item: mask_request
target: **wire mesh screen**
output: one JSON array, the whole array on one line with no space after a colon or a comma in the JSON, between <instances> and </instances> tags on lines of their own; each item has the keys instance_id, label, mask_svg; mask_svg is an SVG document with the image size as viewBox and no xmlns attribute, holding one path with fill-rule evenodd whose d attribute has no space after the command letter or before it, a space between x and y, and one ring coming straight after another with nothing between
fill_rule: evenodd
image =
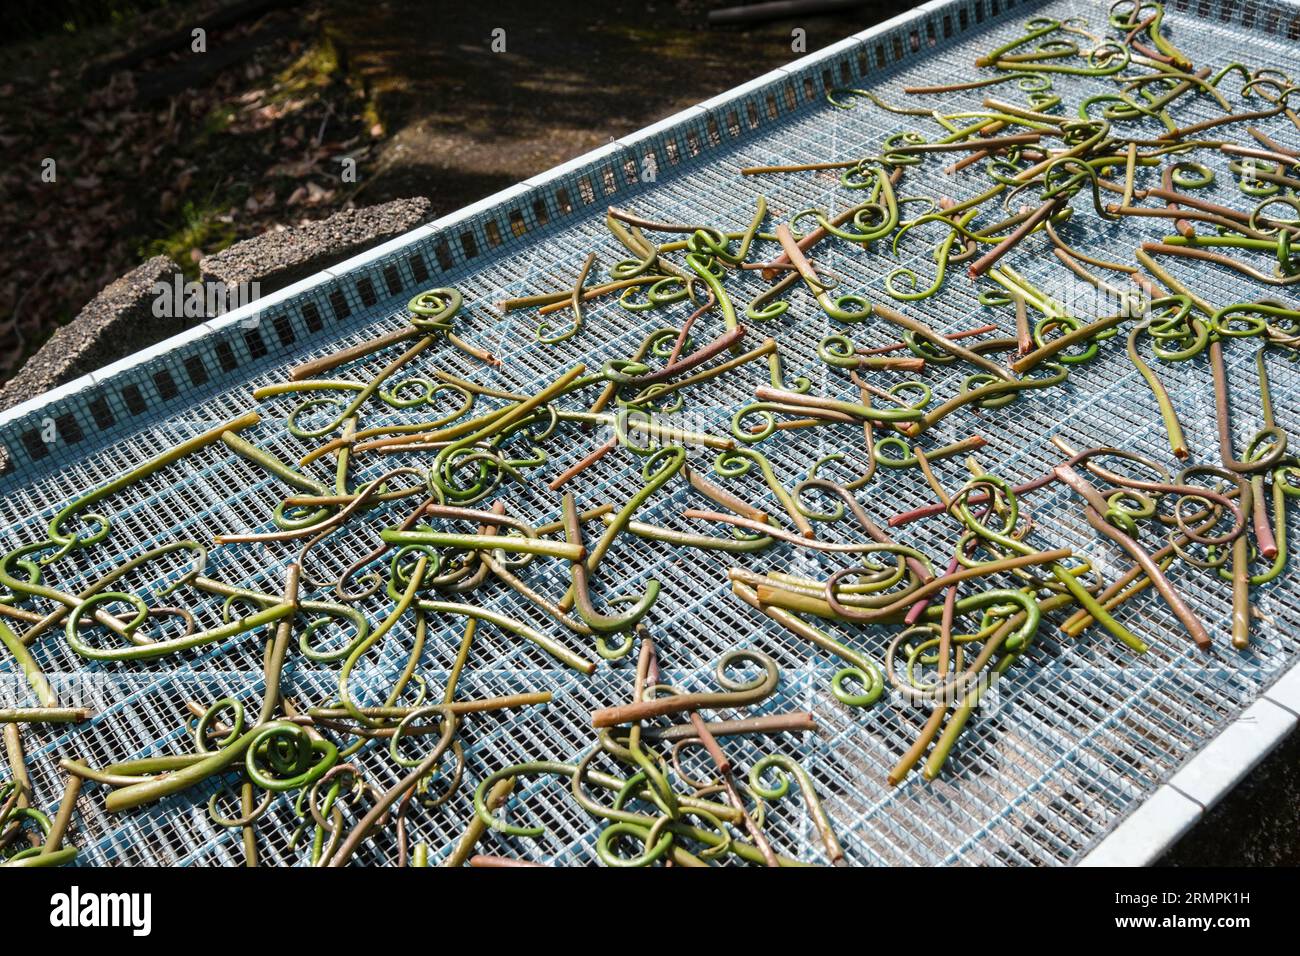
<instances>
[{"instance_id":1,"label":"wire mesh screen","mask_svg":"<svg viewBox=\"0 0 1300 956\"><path fill-rule=\"evenodd\" d=\"M532 392L581 360L590 368L630 355L650 330L682 322L690 304L633 314L606 298L589 303L582 332L560 345L538 345L534 311L499 313L501 299L571 287L587 250L603 269L627 256L602 224L606 197L650 219L744 229L762 193L776 223L812 206L833 214L857 202L834 171L742 178L739 167L856 159L919 121L860 102L846 110L825 102L826 87L867 86L889 103L909 101L902 88L975 77L974 57L1021 34L1028 16L1082 17L1104 31L1105 6L1073 1L1005 7L966 3L938 9L923 31L866 43L835 60L786 75L647 140L656 176L643 183L640 162L579 170L559 192L517 197L528 213L515 227L426 236L372 264L322 302L308 294L257 323L196 336L180 351L101 377L79 403L94 420L77 442L59 441L0 479L0 552L38 540L57 508L187 438L257 406L264 418L246 437L289 462L313 447L284 430L292 397L253 402L250 390L284 380L287 366L403 326L412 289L454 284L467 298L457 331L502 360L492 368L446 346L424 352L405 372L441 369L494 388ZM864 710L842 706L829 691L841 661L775 625L730 594L728 567L783 568L823 578L837 563L784 545L751 557L675 548L623 533L600 571L607 595L659 580L663 591L649 619L668 685L714 690L717 658L738 645L768 652L782 670L778 690L757 712L812 711L819 732L729 739L727 747L742 769L773 751L798 759L812 776L851 864L1063 864L1075 861L1260 693L1300 652L1300 597L1289 573L1252 592L1258 614L1249 651L1233 651L1227 640L1231 587L1215 575L1177 567L1170 574L1216 638L1209 653L1196 651L1158 595L1141 594L1116 615L1152 646L1140 657L1094 629L1072 640L1047 623L1032 647L988 695L939 779L887 787L884 774L919 734L929 712L890 694ZM193 752L187 705L233 697L256 709L262 696L264 635L251 634L150 662L86 662L54 629L32 651L67 703L83 702L97 713L85 726L32 728L24 738L36 792L52 803L62 791L61 757L103 766L145 756ZM595 744L590 711L630 699L634 655L581 677L517 637L485 626L475 644L457 692L468 699L548 689L551 704L464 720L465 784L441 807L410 814L411 837L442 858L470 819L473 787L487 774L517 761L575 761ZM1059 435L1078 447L1116 445L1173 465L1152 395L1114 339L1061 386L1027 393L1002 409L954 413L933 430L934 446L978 434L989 440L977 459L1013 483L1036 477L1060 460L1048 439ZM60 590L75 594L126 559L169 542L266 529L286 486L216 443L103 501L111 536L55 564ZM110 815L96 786L81 795L73 839L84 863L234 865L243 861L240 832L213 824L206 801L232 809L221 778L142 810ZM1258 5L1254 30L1212 5L1170 13L1166 28L1197 64L1298 67L1285 7ZM485 850L557 864L591 863L598 824L569 798L566 781L542 777L522 784L509 813L547 826L538 840L485 835ZM823 242L814 259L846 291L886 302L885 277L903 265L928 284L935 264L919 232L896 249ZM816 394L845 395L845 378L816 357L820 340L845 328L829 320L805 290L795 290L788 313L757 332L778 338L787 379L807 375ZM858 430L841 426L778 432L762 446L783 485L795 486L824 455L844 454L822 473L846 481L867 466ZM1071 493L1049 487L1029 497L1036 546L1072 548L1111 580L1131 563L1089 529ZM1198 461L1217 453L1210 371L1201 358L1160 366ZM276 595L299 544L273 543L213 548L207 576ZM976 283L950 274L939 294L902 309L949 333L989 322L1014 335L1011 314L979 303ZM689 391L687 427L727 434L732 415L769 376L757 362ZM309 575L328 581L376 546L378 531L405 516L401 502L371 510L311 552ZM619 448L569 484L581 507L624 502L642 486L641 459ZM1111 259L1168 232L1160 220L1100 221L1087 210L1068 231L1076 248ZM360 703L380 703L410 654L415 630L409 615L367 656L351 684ZM778 852L814 863L824 858L808 809L795 797L773 803L767 833ZM876 521L934 499L917 470L882 470L858 497ZM1252 339L1227 348L1238 449L1260 426ZM303 865L292 796L281 798L256 825L264 862ZM462 618L433 617L418 670L433 697L443 688L463 635ZM1174 261L1169 269L1214 304L1256 300L1264 293L1229 270ZM339 666L292 655L284 679L285 696L314 706L337 696ZM982 174L943 174L945 159L908 170L901 195L969 198L987 185ZM708 503L679 480L652 497L637 516L658 525L700 531L681 512ZM475 599L592 654L505 585L481 589ZM559 519L559 496L537 481L510 486L508 510L537 524ZM900 528L899 540L936 557L953 553L960 528L942 518ZM547 479L585 456L601 438L568 426L545 443ZM1030 281L1051 289L1064 272L1035 236L1008 260ZM835 637L880 662L894 629L825 624ZM1277 418L1286 425L1300 396L1300 374L1290 362L1271 365ZM143 593L178 578L190 559L177 555L146 564L129 581ZM557 598L568 584L561 562L536 561L523 575L532 588ZM354 484L401 465L428 468L427 455L357 458ZM1106 79L1060 76L1054 86L1068 105L1114 88ZM381 747L352 758L381 790L401 776ZM957 393L969 367L932 364L926 379L940 399ZM876 320L846 330L864 348L896 341L898 330ZM979 109L987 89L921 99L945 112ZM1209 97L1183 97L1173 112L1182 126L1215 116ZM393 862L396 842L383 831L356 856L364 864ZM221 600L185 591L199 627L220 622ZM391 349L337 371L363 383L394 357ZM1206 199L1232 205L1236 181L1224 164ZM765 288L757 275L732 276L727 288L740 303ZM1258 122L1267 135L1296 147L1296 128L1280 116ZM935 463L938 480L955 489L967 475L961 459ZM743 477L745 497L776 509L760 478ZM430 415L367 409L366 426ZM375 623L392 608L382 594L361 605ZM692 447L689 463L708 474L714 453ZM882 388L904 376L879 372ZM818 526L829 539L849 531Z\"/></svg>"}]
</instances>

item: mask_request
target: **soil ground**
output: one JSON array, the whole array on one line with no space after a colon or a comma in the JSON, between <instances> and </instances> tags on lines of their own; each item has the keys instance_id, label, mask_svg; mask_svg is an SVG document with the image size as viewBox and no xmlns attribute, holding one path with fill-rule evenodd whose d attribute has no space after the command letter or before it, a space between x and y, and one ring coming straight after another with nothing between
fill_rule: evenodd
<instances>
[{"instance_id":1,"label":"soil ground","mask_svg":"<svg viewBox=\"0 0 1300 956\"><path fill-rule=\"evenodd\" d=\"M704 0L603 0L599 3L493 0L476 4L390 0L360 4L346 0L195 0L0 49L0 147L7 160L0 170L0 230L9 240L0 273L0 380L105 285L152 254L165 253L193 273L200 258L237 240L346 208L415 195L427 196L438 214L449 212L791 60L791 29L804 29L806 50L814 50L895 12L895 2L866 3L853 15L811 17L738 29L708 29ZM206 22L205 53L194 53L191 29ZM505 52L492 52L493 30L504 29ZM355 183L342 178L346 159L356 161ZM42 179L46 159L55 161L53 183ZM232 7L246 11L232 20L220 14Z\"/></svg>"}]
</instances>

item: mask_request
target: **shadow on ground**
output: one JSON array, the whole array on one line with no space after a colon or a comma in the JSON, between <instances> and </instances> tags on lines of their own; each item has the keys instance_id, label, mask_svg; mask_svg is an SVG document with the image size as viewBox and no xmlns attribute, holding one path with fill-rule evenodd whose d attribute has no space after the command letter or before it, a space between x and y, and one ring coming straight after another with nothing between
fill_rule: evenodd
<instances>
[{"instance_id":1,"label":"shadow on ground","mask_svg":"<svg viewBox=\"0 0 1300 956\"><path fill-rule=\"evenodd\" d=\"M1163 866L1300 866L1300 732L1293 733L1243 782L1217 805L1158 862Z\"/></svg>"},{"instance_id":2,"label":"shadow on ground","mask_svg":"<svg viewBox=\"0 0 1300 956\"><path fill-rule=\"evenodd\" d=\"M461 6L449 17L445 5L394 0L365 6L337 0L327 7L326 27L334 44L345 53L349 74L360 81L387 133L369 182L360 189L368 201L423 191L440 211L450 211L495 189L505 187L794 59L792 29L803 29L806 50L815 50L909 6L901 3L867 3L856 13L785 20L738 29L706 28L707 3L614 0L598 3L539 4L525 0ZM494 37L504 50L493 51Z\"/></svg>"}]
</instances>

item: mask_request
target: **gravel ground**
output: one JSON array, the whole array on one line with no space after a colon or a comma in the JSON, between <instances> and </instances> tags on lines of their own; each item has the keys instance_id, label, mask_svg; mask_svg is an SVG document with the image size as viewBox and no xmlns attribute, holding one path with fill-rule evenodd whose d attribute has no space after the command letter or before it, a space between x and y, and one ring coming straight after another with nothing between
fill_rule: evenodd
<instances>
[{"instance_id":1,"label":"gravel ground","mask_svg":"<svg viewBox=\"0 0 1300 956\"><path fill-rule=\"evenodd\" d=\"M157 255L107 286L69 323L59 328L45 345L27 360L15 376L0 386L0 409L8 408L182 331L184 320L154 318L152 313L153 287L156 282L171 282L180 269L168 258Z\"/></svg>"},{"instance_id":2,"label":"gravel ground","mask_svg":"<svg viewBox=\"0 0 1300 956\"><path fill-rule=\"evenodd\" d=\"M318 271L330 263L340 261L416 227L432 218L430 201L422 197L395 200L369 207L341 211L325 220L267 233L239 243L200 261L201 278L206 281L219 281L228 286L258 281L262 296L275 291Z\"/></svg>"}]
</instances>

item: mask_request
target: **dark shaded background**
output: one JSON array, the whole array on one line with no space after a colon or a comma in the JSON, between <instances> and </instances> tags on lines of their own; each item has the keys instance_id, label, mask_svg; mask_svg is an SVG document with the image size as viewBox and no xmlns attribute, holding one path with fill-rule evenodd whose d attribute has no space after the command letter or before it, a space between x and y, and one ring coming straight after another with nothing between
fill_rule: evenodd
<instances>
[{"instance_id":1,"label":"dark shaded background","mask_svg":"<svg viewBox=\"0 0 1300 956\"><path fill-rule=\"evenodd\" d=\"M437 214L444 214L791 60L791 28L803 28L812 51L907 7L900 3L863 3L854 13L772 22L741 29L708 29L706 0L602 0L596 2L357 0L107 0L88 3L18 3L12 20L19 28L0 49L0 147L9 160L0 170L0 227L11 240L0 262L0 381L102 287L150 255L165 253L194 274L200 258L243 238L347 208L412 195L428 196ZM191 31L197 24L207 28L207 53L191 53ZM57 160L57 183L40 182L40 162L47 157ZM507 52L491 53L488 42L497 26L506 29ZM343 156L357 160L358 182L340 182Z\"/></svg>"},{"instance_id":2,"label":"dark shaded background","mask_svg":"<svg viewBox=\"0 0 1300 956\"><path fill-rule=\"evenodd\" d=\"M791 60L791 28L804 28L810 52L903 10L912 4L868 1L851 12L711 30L705 23L709 0L598 0L563 3L511 0L477 2L237 0L6 3L6 33L0 51L0 226L7 241L0 262L0 381L102 287L152 254L165 253L193 273L199 259L237 240L348 208L411 195L428 196L441 215ZM1300 864L1300 739L1295 735L1170 852L1163 862L1177 865ZM190 30L201 23L207 31L207 54L190 53ZM340 182L341 156L357 160L358 182ZM47 156L57 161L57 183L40 182L40 161ZM506 28L507 53L489 53L491 30Z\"/></svg>"}]
</instances>

